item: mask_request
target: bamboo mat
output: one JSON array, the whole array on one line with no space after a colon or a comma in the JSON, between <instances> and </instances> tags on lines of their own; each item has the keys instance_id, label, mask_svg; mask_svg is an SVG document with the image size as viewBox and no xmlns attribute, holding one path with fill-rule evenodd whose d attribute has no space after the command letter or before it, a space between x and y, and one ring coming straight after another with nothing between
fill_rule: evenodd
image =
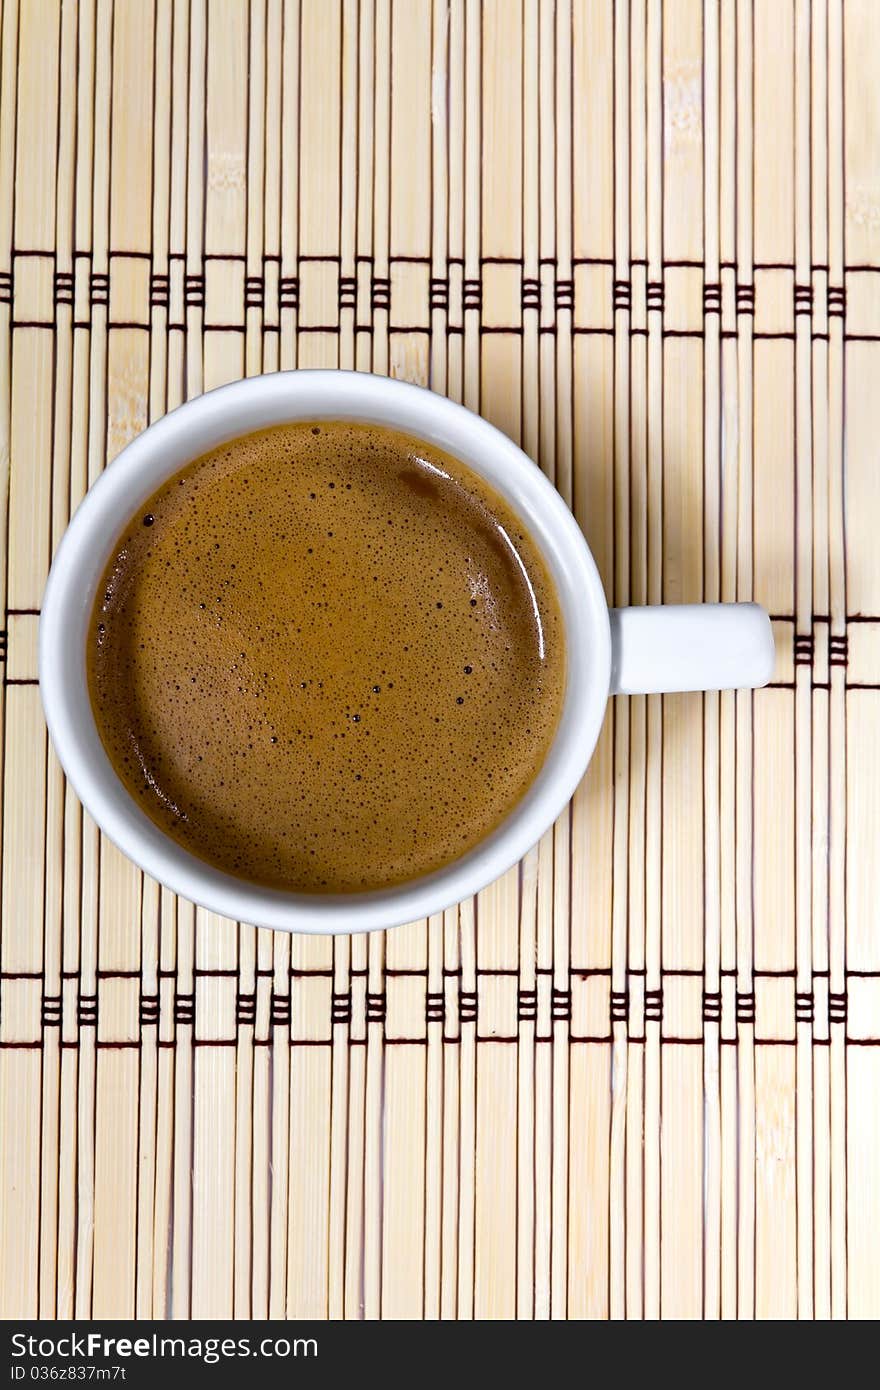
<instances>
[{"instance_id":1,"label":"bamboo mat","mask_svg":"<svg viewBox=\"0 0 880 1390\"><path fill-rule=\"evenodd\" d=\"M880 855L880 493L875 424L880 348L880 4L867 0L294 0L3 0L0 40L0 451L10 487L2 489L4 647L0 1064L0 1312L7 1317L811 1317L880 1315ZM558 824L520 866L471 902L383 936L294 940L219 919L157 888L95 833L48 749L35 678L38 611L51 553L86 486L137 431L185 398L244 374L320 364L394 373L464 400L524 444L575 508L614 602L756 598L773 612L780 659L772 688L759 693L616 700L588 777Z\"/></svg>"}]
</instances>

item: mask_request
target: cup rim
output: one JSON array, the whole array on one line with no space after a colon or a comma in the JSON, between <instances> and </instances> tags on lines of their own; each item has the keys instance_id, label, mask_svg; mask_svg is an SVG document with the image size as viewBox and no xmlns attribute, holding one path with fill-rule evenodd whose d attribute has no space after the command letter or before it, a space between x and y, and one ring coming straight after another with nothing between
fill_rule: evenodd
<instances>
[{"instance_id":1,"label":"cup rim","mask_svg":"<svg viewBox=\"0 0 880 1390\"><path fill-rule=\"evenodd\" d=\"M548 479L512 440L480 416L426 388L371 374L330 369L300 369L243 379L205 393L169 412L140 433L99 476L76 510L55 554L44 594L39 630L39 685L47 724L59 761L86 811L121 851L164 886L209 910L245 923L296 932L335 934L387 928L436 913L479 891L521 859L562 812L583 775L599 735L610 687L611 647L608 607L594 559L573 515ZM348 894L293 893L237 879L183 849L140 810L111 765L97 732L85 680L85 638L96 586L118 535L141 503L185 463L221 443L287 420L349 418L391 425L440 446L492 483L520 516L551 570L563 610L567 652L567 684L559 726L540 772L508 817L477 845L445 867L391 888Z\"/></svg>"}]
</instances>

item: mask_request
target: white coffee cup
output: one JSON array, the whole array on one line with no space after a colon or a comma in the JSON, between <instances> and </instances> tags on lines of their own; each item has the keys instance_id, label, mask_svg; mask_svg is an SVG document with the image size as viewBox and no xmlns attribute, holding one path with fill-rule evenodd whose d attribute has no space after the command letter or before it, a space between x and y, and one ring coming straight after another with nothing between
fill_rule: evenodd
<instances>
[{"instance_id":1,"label":"white coffee cup","mask_svg":"<svg viewBox=\"0 0 880 1390\"><path fill-rule=\"evenodd\" d=\"M101 475L77 510L55 556L44 597L39 639L40 688L48 726L58 757L83 804L106 835L141 868L174 891L214 911L252 924L293 931L340 933L388 927L431 914L479 890L516 862L558 817L583 775L597 741L609 694L756 687L770 680L775 651L768 616L754 604L663 606L609 610L593 557L571 512L541 471L510 439L474 413L428 390L369 374L319 370L271 374L240 381L203 395L165 416L136 438ZM474 848L441 870L387 889L351 894L302 894L248 883L200 860L170 838L140 810L113 769L97 732L87 688L86 646L94 595L117 537L146 500L181 466L225 441L281 422L320 418L385 424L429 441L466 463L504 496L540 548L556 584L565 622L568 682L557 734L538 776L508 818Z\"/></svg>"}]
</instances>

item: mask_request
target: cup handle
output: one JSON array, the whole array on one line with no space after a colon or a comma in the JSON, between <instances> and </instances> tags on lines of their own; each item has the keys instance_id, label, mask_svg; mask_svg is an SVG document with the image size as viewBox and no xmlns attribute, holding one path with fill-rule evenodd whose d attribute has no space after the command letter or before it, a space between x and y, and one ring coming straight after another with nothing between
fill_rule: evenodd
<instances>
[{"instance_id":1,"label":"cup handle","mask_svg":"<svg viewBox=\"0 0 880 1390\"><path fill-rule=\"evenodd\" d=\"M762 687L770 680L774 668L775 650L770 620L765 610L755 603L664 605L613 609L610 613L612 649L611 694L646 694Z\"/></svg>"}]
</instances>

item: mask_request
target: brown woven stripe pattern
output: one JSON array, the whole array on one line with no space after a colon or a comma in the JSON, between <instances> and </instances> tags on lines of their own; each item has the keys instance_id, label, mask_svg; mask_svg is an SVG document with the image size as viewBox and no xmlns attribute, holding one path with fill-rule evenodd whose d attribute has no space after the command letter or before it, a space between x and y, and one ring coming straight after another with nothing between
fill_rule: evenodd
<instances>
[{"instance_id":1,"label":"brown woven stripe pattern","mask_svg":"<svg viewBox=\"0 0 880 1390\"><path fill-rule=\"evenodd\" d=\"M3 644L0 926L0 1310L6 1317L859 1317L880 1315L880 957L877 787L880 783L880 497L875 418L880 352L880 7L872 0L512 0L5 0L0 31L0 422ZM770 690L615 701L591 768L568 810L522 864L473 900L386 935L294 939L221 920L158 888L101 838L72 795L48 746L36 685L38 610L52 552L87 485L140 429L188 397L245 374L313 366L355 367L426 383L484 413L537 459L578 515L613 603L757 598L774 615L779 661Z\"/></svg>"}]
</instances>

